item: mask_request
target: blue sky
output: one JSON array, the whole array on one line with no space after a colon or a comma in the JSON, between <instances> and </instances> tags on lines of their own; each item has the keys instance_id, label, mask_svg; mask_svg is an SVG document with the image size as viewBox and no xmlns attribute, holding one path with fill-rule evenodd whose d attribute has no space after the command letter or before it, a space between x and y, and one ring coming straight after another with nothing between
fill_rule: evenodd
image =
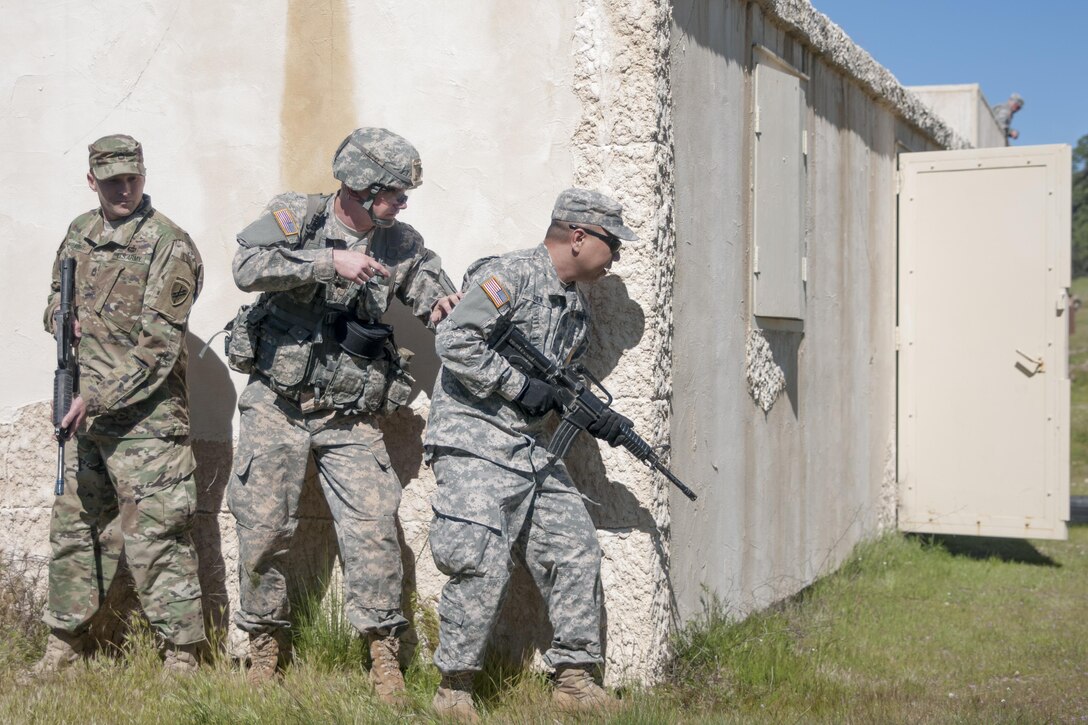
<instances>
[{"instance_id":1,"label":"blue sky","mask_svg":"<svg viewBox=\"0 0 1088 725\"><path fill-rule=\"evenodd\" d=\"M1088 129L1088 0L1037 0L1030 2L1003 0L811 0L813 5L838 25L905 85L929 85L978 83L990 104L1002 102L1014 91L1025 98L1025 104L1011 124L1021 132L1014 145L1065 143L1073 145Z\"/></svg>"}]
</instances>

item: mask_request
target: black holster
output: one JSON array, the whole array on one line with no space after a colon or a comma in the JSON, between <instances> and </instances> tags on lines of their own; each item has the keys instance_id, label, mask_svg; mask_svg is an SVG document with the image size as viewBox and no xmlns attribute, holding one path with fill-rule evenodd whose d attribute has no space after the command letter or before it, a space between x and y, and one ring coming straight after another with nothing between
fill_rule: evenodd
<instances>
[{"instance_id":1,"label":"black holster","mask_svg":"<svg viewBox=\"0 0 1088 725\"><path fill-rule=\"evenodd\" d=\"M388 356L386 342L392 337L393 328L390 324L367 322L352 318L342 314L335 322L335 338L343 350L352 355L366 359L375 359Z\"/></svg>"}]
</instances>

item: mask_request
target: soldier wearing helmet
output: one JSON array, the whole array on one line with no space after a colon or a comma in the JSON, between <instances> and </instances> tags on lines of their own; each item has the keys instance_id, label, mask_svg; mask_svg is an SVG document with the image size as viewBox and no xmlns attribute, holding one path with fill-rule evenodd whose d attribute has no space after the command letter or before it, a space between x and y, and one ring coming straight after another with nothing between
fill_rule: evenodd
<instances>
[{"instance_id":1,"label":"soldier wearing helmet","mask_svg":"<svg viewBox=\"0 0 1088 725\"><path fill-rule=\"evenodd\" d=\"M422 173L421 160L415 148L402 137L382 129L360 129L343 140L333 157L333 172L344 188L357 193L353 198L361 199L361 204L376 226L388 228L393 226L393 219L373 214L372 207L379 194L406 191L416 188L422 183Z\"/></svg>"},{"instance_id":2,"label":"soldier wearing helmet","mask_svg":"<svg viewBox=\"0 0 1088 725\"><path fill-rule=\"evenodd\" d=\"M239 399L240 433L226 499L236 519L239 544L240 606L234 622L250 635L249 681L256 683L275 678L286 653L289 613L285 559L297 521L297 507L311 456L336 529L344 575L345 614L353 627L367 637L372 658L371 679L380 698L391 703L399 702L405 689L398 663L398 638L408 625L401 610L402 574L396 519L402 486L392 469L375 416L407 402L413 381L408 372L409 351L395 346L392 328L380 321L395 296L432 329L460 299L435 253L425 248L420 233L396 218L407 205L409 191L422 182L419 152L402 137L383 128L360 128L349 134L333 155L333 173L341 188L331 196L285 193L274 198L260 217L238 234L239 247L233 262L234 279L241 290L261 292L255 304L243 306L229 328L227 356L230 367L251 376Z\"/></svg>"}]
</instances>

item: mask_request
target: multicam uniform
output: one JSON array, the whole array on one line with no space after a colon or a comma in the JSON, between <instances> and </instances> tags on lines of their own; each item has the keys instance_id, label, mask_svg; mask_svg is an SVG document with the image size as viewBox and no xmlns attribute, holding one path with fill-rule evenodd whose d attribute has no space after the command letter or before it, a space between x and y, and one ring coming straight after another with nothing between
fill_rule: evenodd
<instances>
[{"instance_id":1,"label":"multicam uniform","mask_svg":"<svg viewBox=\"0 0 1088 725\"><path fill-rule=\"evenodd\" d=\"M438 328L436 348L443 364L434 392L425 443L439 485L432 503L435 514L429 538L435 564L451 578L443 589L440 604L440 643L434 661L443 674L480 670L485 646L505 596L514 555L524 560L547 605L555 635L544 659L551 666L600 664L601 555L592 520L562 461L547 452L546 416L528 416L513 400L523 388L527 378L485 344L501 315L506 317L555 363L564 364L584 353L589 319L585 299L575 284L562 284L544 244L533 248L479 261L468 271L465 297Z\"/></svg>"},{"instance_id":2,"label":"multicam uniform","mask_svg":"<svg viewBox=\"0 0 1088 725\"><path fill-rule=\"evenodd\" d=\"M53 330L53 314L59 303L59 266L64 258L76 259L75 298L82 334L78 349L81 391L89 418L77 435L78 467L76 478L54 502L50 533L51 551L49 596L44 621L52 628L75 634L83 630L100 605L114 577L122 546L146 616L167 640L183 646L205 639L195 550L190 536L196 506L195 460L190 449L185 340L188 314L202 284L203 266L197 249L185 231L153 208L147 195L135 213L110 225L97 209L74 220L57 254L45 320L46 331Z\"/></svg>"},{"instance_id":3,"label":"multicam uniform","mask_svg":"<svg viewBox=\"0 0 1088 725\"><path fill-rule=\"evenodd\" d=\"M402 571L395 517L402 493L373 414L406 403L412 382L406 371L408 351L397 349L389 336L374 359L349 353L337 342L345 320L376 324L396 295L425 323L436 301L453 289L436 254L424 247L420 234L400 221L360 238L335 217L333 197L308 197L290 193L274 197L263 215L239 234L233 270L239 288L265 292L256 304L242 310L232 330L227 354L233 368L253 373L239 400L240 436L226 497L237 522L241 605L234 621L248 633L270 632L288 625L289 609L283 559L297 525L297 509L310 453L314 456L324 497L332 513L344 568L345 613L359 631L392 634L408 625L400 610ZM390 270L390 277L376 276L361 287L336 276L332 254L334 248L365 252Z\"/></svg>"}]
</instances>

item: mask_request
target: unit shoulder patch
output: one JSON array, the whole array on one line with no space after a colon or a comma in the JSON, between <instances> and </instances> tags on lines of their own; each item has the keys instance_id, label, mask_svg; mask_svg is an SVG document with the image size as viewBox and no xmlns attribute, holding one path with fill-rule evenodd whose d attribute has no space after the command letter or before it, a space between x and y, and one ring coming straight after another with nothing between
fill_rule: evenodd
<instances>
[{"instance_id":1,"label":"unit shoulder patch","mask_svg":"<svg viewBox=\"0 0 1088 725\"><path fill-rule=\"evenodd\" d=\"M173 307L179 307L187 301L192 291L192 283L187 279L178 277L174 280L170 290L170 302Z\"/></svg>"},{"instance_id":2,"label":"unit shoulder patch","mask_svg":"<svg viewBox=\"0 0 1088 725\"><path fill-rule=\"evenodd\" d=\"M491 276L479 285L486 294L496 309L500 309L510 302L510 297L496 276Z\"/></svg>"}]
</instances>

